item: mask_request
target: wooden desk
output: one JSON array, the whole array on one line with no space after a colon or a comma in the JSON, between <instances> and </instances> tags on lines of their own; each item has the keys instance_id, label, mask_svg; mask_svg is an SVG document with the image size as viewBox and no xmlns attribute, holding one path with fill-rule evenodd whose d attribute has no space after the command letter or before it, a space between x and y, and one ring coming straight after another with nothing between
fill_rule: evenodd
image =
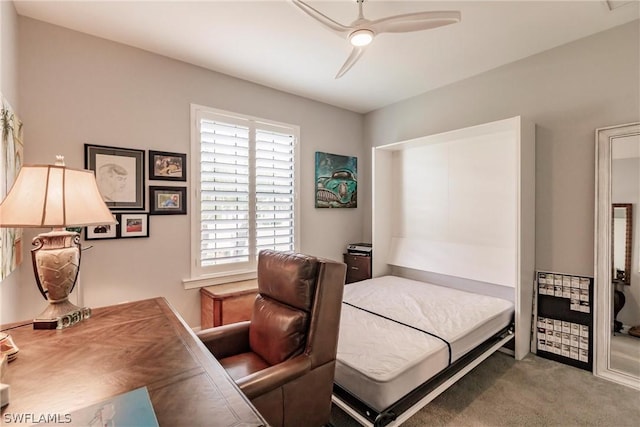
<instances>
[{"instance_id":1,"label":"wooden desk","mask_svg":"<svg viewBox=\"0 0 640 427\"><path fill-rule=\"evenodd\" d=\"M267 424L217 361L162 297L96 309L91 318L64 330L33 330L31 324L7 330L20 350L16 359L8 367L5 380L10 386L10 404L2 410L2 417L6 413L65 414L143 386L147 387L156 416L161 426L229 426L233 425L262 426Z\"/></svg>"}]
</instances>

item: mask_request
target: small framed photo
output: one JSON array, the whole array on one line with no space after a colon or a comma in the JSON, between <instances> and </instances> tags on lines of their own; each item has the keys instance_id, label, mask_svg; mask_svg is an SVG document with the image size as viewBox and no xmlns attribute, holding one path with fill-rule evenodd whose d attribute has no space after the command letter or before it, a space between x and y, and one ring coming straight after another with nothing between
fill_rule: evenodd
<instances>
[{"instance_id":1,"label":"small framed photo","mask_svg":"<svg viewBox=\"0 0 640 427\"><path fill-rule=\"evenodd\" d=\"M179 181L186 181L187 166L186 163L186 154L165 152L149 150L149 180L156 180Z\"/></svg>"},{"instance_id":2,"label":"small framed photo","mask_svg":"<svg viewBox=\"0 0 640 427\"><path fill-rule=\"evenodd\" d=\"M117 224L95 225L91 226L87 226L85 232L85 240L93 240L114 239L118 238L118 229L120 225L119 223ZM117 218L114 214L114 219L118 220Z\"/></svg>"},{"instance_id":3,"label":"small framed photo","mask_svg":"<svg viewBox=\"0 0 640 427\"><path fill-rule=\"evenodd\" d=\"M149 217L147 213L124 213L118 215L118 221L120 225L120 238L149 237Z\"/></svg>"},{"instance_id":4,"label":"small framed photo","mask_svg":"<svg viewBox=\"0 0 640 427\"><path fill-rule=\"evenodd\" d=\"M150 204L150 214L156 215L169 214L187 214L186 206L187 202L186 187L156 186L149 186Z\"/></svg>"},{"instance_id":5,"label":"small framed photo","mask_svg":"<svg viewBox=\"0 0 640 427\"><path fill-rule=\"evenodd\" d=\"M140 150L85 144L85 168L94 171L98 187L105 202L110 209L145 210L144 177L145 150Z\"/></svg>"}]
</instances>

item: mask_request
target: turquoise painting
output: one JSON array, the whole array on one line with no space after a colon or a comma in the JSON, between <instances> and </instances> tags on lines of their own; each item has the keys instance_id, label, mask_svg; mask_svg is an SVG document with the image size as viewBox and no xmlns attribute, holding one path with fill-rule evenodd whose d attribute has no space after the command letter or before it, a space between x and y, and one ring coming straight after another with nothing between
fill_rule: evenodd
<instances>
[{"instance_id":1,"label":"turquoise painting","mask_svg":"<svg viewBox=\"0 0 640 427\"><path fill-rule=\"evenodd\" d=\"M315 208L357 208L357 157L346 156L319 152L315 152L315 177L316 187Z\"/></svg>"}]
</instances>

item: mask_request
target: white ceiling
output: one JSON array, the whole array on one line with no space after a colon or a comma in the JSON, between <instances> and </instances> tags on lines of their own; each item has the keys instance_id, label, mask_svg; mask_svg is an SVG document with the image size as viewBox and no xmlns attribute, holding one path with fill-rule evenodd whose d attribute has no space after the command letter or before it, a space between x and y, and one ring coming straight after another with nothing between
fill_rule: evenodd
<instances>
[{"instance_id":1,"label":"white ceiling","mask_svg":"<svg viewBox=\"0 0 640 427\"><path fill-rule=\"evenodd\" d=\"M159 1L149 0L127 1L39 1L14 1L18 14L136 47L274 88L355 111L364 113L460 80L540 52L639 18L640 10L638 1L464 1L427 1L369 0L365 2L365 17L375 19L397 14L433 10L460 10L463 17L460 23L421 32L379 35L356 65L341 80L333 78L351 50L348 42L323 27L286 0L184 1ZM309 0L309 4L340 23L349 24L357 17L356 0L321 1Z\"/></svg>"}]
</instances>

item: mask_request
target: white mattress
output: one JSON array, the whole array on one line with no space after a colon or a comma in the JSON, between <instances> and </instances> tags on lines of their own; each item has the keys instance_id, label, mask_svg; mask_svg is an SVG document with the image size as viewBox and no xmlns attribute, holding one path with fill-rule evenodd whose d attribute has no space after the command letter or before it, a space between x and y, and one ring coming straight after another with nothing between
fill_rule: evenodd
<instances>
[{"instance_id":1,"label":"white mattress","mask_svg":"<svg viewBox=\"0 0 640 427\"><path fill-rule=\"evenodd\" d=\"M440 339L350 306L343 303L342 309L335 378L335 382L377 411L382 411L412 390L448 366L449 351L446 344ZM508 325L513 318L514 303L503 299L476 294L393 276L384 276L347 285L344 290L344 301L436 335L450 343L452 351L451 358L452 363Z\"/></svg>"}]
</instances>

